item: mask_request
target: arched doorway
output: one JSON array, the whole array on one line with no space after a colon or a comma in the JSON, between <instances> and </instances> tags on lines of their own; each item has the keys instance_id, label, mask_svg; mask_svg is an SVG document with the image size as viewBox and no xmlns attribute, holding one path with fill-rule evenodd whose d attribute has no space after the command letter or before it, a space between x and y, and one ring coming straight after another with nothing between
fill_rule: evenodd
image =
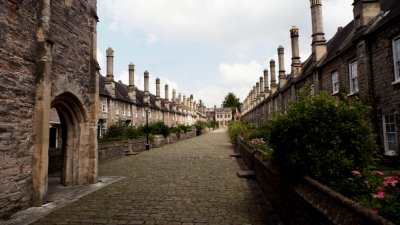
<instances>
[{"instance_id":1,"label":"arched doorway","mask_svg":"<svg viewBox=\"0 0 400 225\"><path fill-rule=\"evenodd\" d=\"M87 183L88 169L87 171L88 165L89 152L88 143L88 123L86 113L78 98L76 98L72 93L63 93L54 99L51 104L51 107L56 109L61 125L61 152L63 161L61 171L61 185L76 185L84 183Z\"/></svg>"}]
</instances>

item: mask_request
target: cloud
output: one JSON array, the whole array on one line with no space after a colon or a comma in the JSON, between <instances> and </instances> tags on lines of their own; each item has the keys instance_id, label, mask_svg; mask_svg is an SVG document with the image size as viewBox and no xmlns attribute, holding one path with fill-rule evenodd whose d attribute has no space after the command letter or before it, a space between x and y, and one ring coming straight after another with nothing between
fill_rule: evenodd
<instances>
[{"instance_id":1,"label":"cloud","mask_svg":"<svg viewBox=\"0 0 400 225\"><path fill-rule=\"evenodd\" d=\"M106 64L104 55L100 49L101 48L97 48L97 60L101 69L101 70L105 71L106 67ZM103 73L105 73L104 71Z\"/></svg>"},{"instance_id":2,"label":"cloud","mask_svg":"<svg viewBox=\"0 0 400 225\"><path fill-rule=\"evenodd\" d=\"M260 76L263 76L263 67L256 60L252 60L248 63L234 63L230 64L226 63L221 63L219 67L219 72L217 82L216 84L207 85L202 87L198 89L194 92L194 96L198 99L202 99L205 104L209 107L216 105L219 107L222 103L224 97L230 92L234 93L238 97L242 100L245 98L250 88L258 81Z\"/></svg>"},{"instance_id":3,"label":"cloud","mask_svg":"<svg viewBox=\"0 0 400 225\"><path fill-rule=\"evenodd\" d=\"M147 44L150 45L151 45L158 42L159 40L159 39L156 35L152 34L147 34L146 41Z\"/></svg>"}]
</instances>

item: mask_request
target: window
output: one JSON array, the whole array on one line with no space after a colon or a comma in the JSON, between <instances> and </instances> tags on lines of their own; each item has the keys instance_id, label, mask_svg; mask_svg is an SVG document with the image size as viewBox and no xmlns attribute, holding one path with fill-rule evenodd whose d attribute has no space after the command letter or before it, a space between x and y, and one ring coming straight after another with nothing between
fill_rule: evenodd
<instances>
[{"instance_id":1,"label":"window","mask_svg":"<svg viewBox=\"0 0 400 225\"><path fill-rule=\"evenodd\" d=\"M127 105L127 116L131 116L131 109L130 105Z\"/></svg>"},{"instance_id":2,"label":"window","mask_svg":"<svg viewBox=\"0 0 400 225\"><path fill-rule=\"evenodd\" d=\"M395 82L400 82L400 37L397 37L393 42L393 51L395 75Z\"/></svg>"},{"instance_id":3,"label":"window","mask_svg":"<svg viewBox=\"0 0 400 225\"><path fill-rule=\"evenodd\" d=\"M119 115L119 106L118 102L115 102L115 110L117 115Z\"/></svg>"},{"instance_id":4,"label":"window","mask_svg":"<svg viewBox=\"0 0 400 225\"><path fill-rule=\"evenodd\" d=\"M101 131L101 137L102 137L106 134L107 130L107 123L106 122L102 122L100 125Z\"/></svg>"},{"instance_id":5,"label":"window","mask_svg":"<svg viewBox=\"0 0 400 225\"><path fill-rule=\"evenodd\" d=\"M383 125L384 137L385 155L393 156L397 155L398 149L397 139L396 124L396 119L395 115L384 115L383 118Z\"/></svg>"},{"instance_id":6,"label":"window","mask_svg":"<svg viewBox=\"0 0 400 225\"><path fill-rule=\"evenodd\" d=\"M354 61L349 63L349 71L350 89L350 94L353 94L358 92L358 78L357 65L357 61Z\"/></svg>"},{"instance_id":7,"label":"window","mask_svg":"<svg viewBox=\"0 0 400 225\"><path fill-rule=\"evenodd\" d=\"M107 112L107 99L106 98L102 98L102 103L101 101L102 105L102 112Z\"/></svg>"},{"instance_id":8,"label":"window","mask_svg":"<svg viewBox=\"0 0 400 225\"><path fill-rule=\"evenodd\" d=\"M335 94L339 92L339 83L338 72L336 71L331 74L332 80L332 94Z\"/></svg>"},{"instance_id":9,"label":"window","mask_svg":"<svg viewBox=\"0 0 400 225\"><path fill-rule=\"evenodd\" d=\"M126 108L125 104L122 104L122 115L125 116L126 116Z\"/></svg>"}]
</instances>

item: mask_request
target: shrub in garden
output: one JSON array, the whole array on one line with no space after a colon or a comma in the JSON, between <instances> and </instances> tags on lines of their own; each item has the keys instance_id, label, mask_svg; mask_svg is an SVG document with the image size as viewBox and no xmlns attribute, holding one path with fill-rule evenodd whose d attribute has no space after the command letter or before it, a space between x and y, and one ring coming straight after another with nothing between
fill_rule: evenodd
<instances>
[{"instance_id":1,"label":"shrub in garden","mask_svg":"<svg viewBox=\"0 0 400 225\"><path fill-rule=\"evenodd\" d=\"M197 122L193 125L196 127L197 131L201 131L200 132L206 128L208 124L207 122L203 121L195 121Z\"/></svg>"},{"instance_id":2,"label":"shrub in garden","mask_svg":"<svg viewBox=\"0 0 400 225\"><path fill-rule=\"evenodd\" d=\"M239 121L231 121L228 125L228 133L230 140L231 143L235 145L237 144L237 139L239 135L247 140L247 137L249 133L249 129L248 129L247 125Z\"/></svg>"},{"instance_id":3,"label":"shrub in garden","mask_svg":"<svg viewBox=\"0 0 400 225\"><path fill-rule=\"evenodd\" d=\"M268 141L274 150L273 156L273 160L282 170L285 174L306 175L316 178L317 180L340 191L345 180L351 175L351 171L355 169L362 170L374 164L378 154L378 149L375 143L373 135L366 119L368 112L367 108L358 100L339 99L332 97L325 93L313 96L307 95L301 93L297 101L293 102L289 105L285 114L279 115L270 121L270 133Z\"/></svg>"},{"instance_id":4,"label":"shrub in garden","mask_svg":"<svg viewBox=\"0 0 400 225\"><path fill-rule=\"evenodd\" d=\"M181 130L185 133L192 131L191 130L191 126L189 126L184 124L180 124L179 123L178 128L180 128L180 130Z\"/></svg>"},{"instance_id":5,"label":"shrub in garden","mask_svg":"<svg viewBox=\"0 0 400 225\"><path fill-rule=\"evenodd\" d=\"M352 170L353 175L346 181L347 189L347 195L363 205L376 211L381 215L390 220L396 224L400 224L400 175L386 175L381 171L366 171Z\"/></svg>"},{"instance_id":6,"label":"shrub in garden","mask_svg":"<svg viewBox=\"0 0 400 225\"><path fill-rule=\"evenodd\" d=\"M179 139L182 131L180 124L178 127L170 127L170 133L172 133L176 134Z\"/></svg>"}]
</instances>

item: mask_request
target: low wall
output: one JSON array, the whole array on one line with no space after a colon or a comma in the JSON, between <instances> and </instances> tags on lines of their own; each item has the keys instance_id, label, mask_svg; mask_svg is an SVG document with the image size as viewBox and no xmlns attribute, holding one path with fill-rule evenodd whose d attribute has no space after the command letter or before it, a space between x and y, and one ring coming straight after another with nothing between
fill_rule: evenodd
<instances>
[{"instance_id":1,"label":"low wall","mask_svg":"<svg viewBox=\"0 0 400 225\"><path fill-rule=\"evenodd\" d=\"M238 138L238 143L237 148L248 168L254 171L257 182L264 193L269 199L274 207L278 212L286 225L358 225L393 225L395 224L378 215L372 211L347 198L327 187L310 178L306 177L296 182L285 179L270 165L262 161L260 153L240 138Z\"/></svg>"},{"instance_id":2,"label":"low wall","mask_svg":"<svg viewBox=\"0 0 400 225\"><path fill-rule=\"evenodd\" d=\"M98 144L98 151L99 161L101 161L118 158L123 156L127 153L131 153L140 152L145 150L146 142L146 138L139 138L141 139L136 139L120 141L106 142ZM181 133L179 136L175 134L170 134L167 138L162 135L155 135L150 146L154 148L163 146L163 145L172 143L189 138L196 137L196 130L194 129L186 133Z\"/></svg>"}]
</instances>

